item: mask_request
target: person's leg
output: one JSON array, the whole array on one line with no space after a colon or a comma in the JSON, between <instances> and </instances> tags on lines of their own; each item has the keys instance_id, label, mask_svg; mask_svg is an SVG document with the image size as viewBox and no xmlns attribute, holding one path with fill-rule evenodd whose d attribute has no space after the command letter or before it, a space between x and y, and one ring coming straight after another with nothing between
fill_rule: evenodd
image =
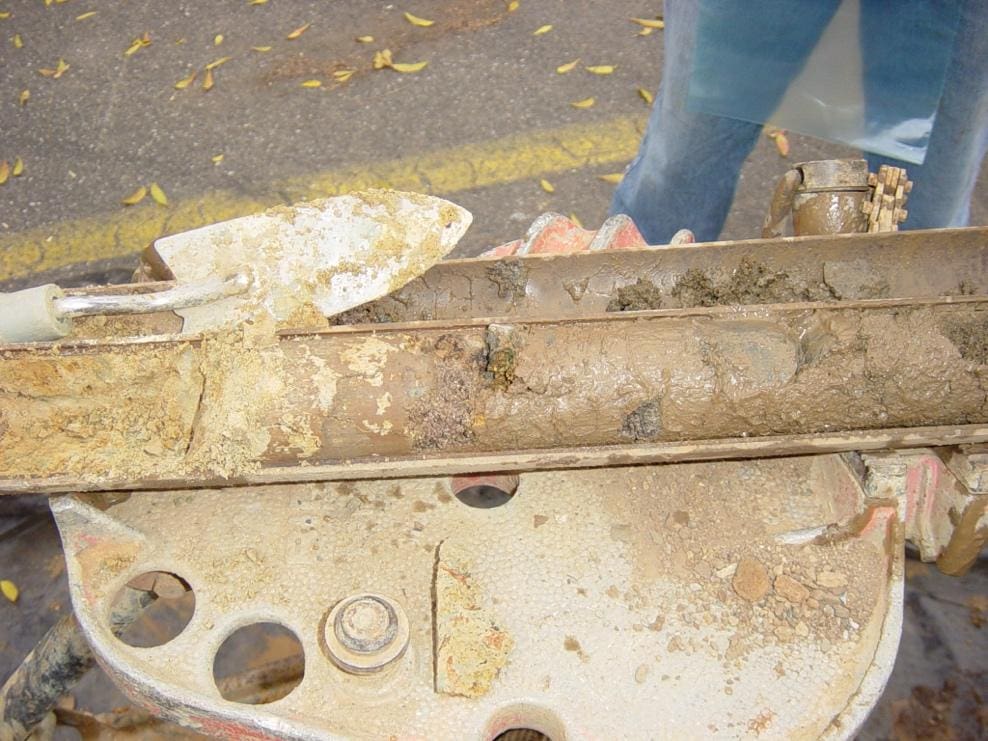
<instances>
[{"instance_id":1,"label":"person's leg","mask_svg":"<svg viewBox=\"0 0 988 741\"><path fill-rule=\"evenodd\" d=\"M951 62L947 70L943 92L937 110L924 163L917 165L873 154L867 154L870 169L876 173L882 163L906 168L914 186L907 203L908 217L901 228L912 229L966 226L969 220L971 198L980 168L988 147L988 3L983 0L963 0L959 29ZM909 54L909 49L902 49L901 54Z\"/></svg>"},{"instance_id":2,"label":"person's leg","mask_svg":"<svg viewBox=\"0 0 988 741\"><path fill-rule=\"evenodd\" d=\"M720 23L727 19L737 46L731 52L756 57L759 43L772 43L779 52L763 59L763 69L771 68L774 73L760 75L752 63L744 67L726 64L710 73L758 81L768 116L806 60L838 4L816 0L806 3L763 2L752 5L716 0L667 0L665 7L665 53L661 83L640 149L614 194L610 212L629 214L650 244L666 244L680 227L692 229L700 242L717 239L730 208L739 173L761 130L760 124L686 110L697 30L702 12L710 13Z\"/></svg>"}]
</instances>

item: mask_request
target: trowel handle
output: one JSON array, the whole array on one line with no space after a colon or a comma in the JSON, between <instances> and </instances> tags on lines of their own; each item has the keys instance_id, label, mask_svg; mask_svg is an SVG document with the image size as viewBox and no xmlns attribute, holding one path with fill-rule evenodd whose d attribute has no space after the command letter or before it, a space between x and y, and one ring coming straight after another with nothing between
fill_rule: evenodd
<instances>
[{"instance_id":1,"label":"trowel handle","mask_svg":"<svg viewBox=\"0 0 988 741\"><path fill-rule=\"evenodd\" d=\"M65 296L59 286L48 284L12 293L0 293L0 342L7 343L53 341L64 337L72 330L71 318L98 315L123 315L170 311L202 305L247 292L253 284L253 274L248 267L223 277L209 277L195 283L175 285L167 290L149 293Z\"/></svg>"},{"instance_id":2,"label":"trowel handle","mask_svg":"<svg viewBox=\"0 0 988 741\"><path fill-rule=\"evenodd\" d=\"M62 290L55 284L47 284L11 293L0 293L0 342L7 343L35 342L56 340L66 336L71 330L71 320L60 312L56 302L64 296Z\"/></svg>"}]
</instances>

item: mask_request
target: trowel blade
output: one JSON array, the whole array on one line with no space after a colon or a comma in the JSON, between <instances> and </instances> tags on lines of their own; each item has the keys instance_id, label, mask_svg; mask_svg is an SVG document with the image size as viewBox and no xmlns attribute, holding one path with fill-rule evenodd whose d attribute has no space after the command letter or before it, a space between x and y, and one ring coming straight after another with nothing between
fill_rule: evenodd
<instances>
[{"instance_id":1,"label":"trowel blade","mask_svg":"<svg viewBox=\"0 0 988 741\"><path fill-rule=\"evenodd\" d=\"M249 293L177 312L184 318L183 334L229 328L248 322L262 322L272 317L278 327L303 326L315 316L329 317L386 295L426 271L453 249L473 219L468 211L448 201L427 195L383 190L370 190L268 210L262 213L223 222L157 240L153 249L180 284L248 269L255 280Z\"/></svg>"}]
</instances>

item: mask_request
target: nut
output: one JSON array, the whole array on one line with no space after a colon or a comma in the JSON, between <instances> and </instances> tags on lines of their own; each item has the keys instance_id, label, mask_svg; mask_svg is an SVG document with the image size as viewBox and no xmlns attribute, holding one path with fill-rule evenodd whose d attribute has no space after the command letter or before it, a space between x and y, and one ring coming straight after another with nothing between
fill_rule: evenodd
<instances>
[{"instance_id":1,"label":"nut","mask_svg":"<svg viewBox=\"0 0 988 741\"><path fill-rule=\"evenodd\" d=\"M331 609L325 623L324 635L329 657L339 668L351 673L370 673L380 670L403 655L409 641L409 628L407 619L400 605L384 596L373 594L358 594L343 599Z\"/></svg>"}]
</instances>

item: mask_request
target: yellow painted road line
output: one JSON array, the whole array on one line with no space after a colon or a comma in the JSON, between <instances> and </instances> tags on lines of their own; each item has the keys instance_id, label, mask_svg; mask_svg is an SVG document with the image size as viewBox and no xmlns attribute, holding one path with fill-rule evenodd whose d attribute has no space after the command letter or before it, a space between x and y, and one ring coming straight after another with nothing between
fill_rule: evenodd
<instances>
[{"instance_id":1,"label":"yellow painted road line","mask_svg":"<svg viewBox=\"0 0 988 741\"><path fill-rule=\"evenodd\" d=\"M149 203L106 213L0 236L0 281L83 262L123 256L137 252L161 236L252 213L279 204L286 195L290 202L337 195L374 186L442 195L540 177L577 168L628 162L636 153L645 121L643 116L626 116L602 121L527 133L386 161L364 163L298 177L271 184L269 198L253 198L223 190L208 192L198 198L178 200L166 209Z\"/></svg>"}]
</instances>

